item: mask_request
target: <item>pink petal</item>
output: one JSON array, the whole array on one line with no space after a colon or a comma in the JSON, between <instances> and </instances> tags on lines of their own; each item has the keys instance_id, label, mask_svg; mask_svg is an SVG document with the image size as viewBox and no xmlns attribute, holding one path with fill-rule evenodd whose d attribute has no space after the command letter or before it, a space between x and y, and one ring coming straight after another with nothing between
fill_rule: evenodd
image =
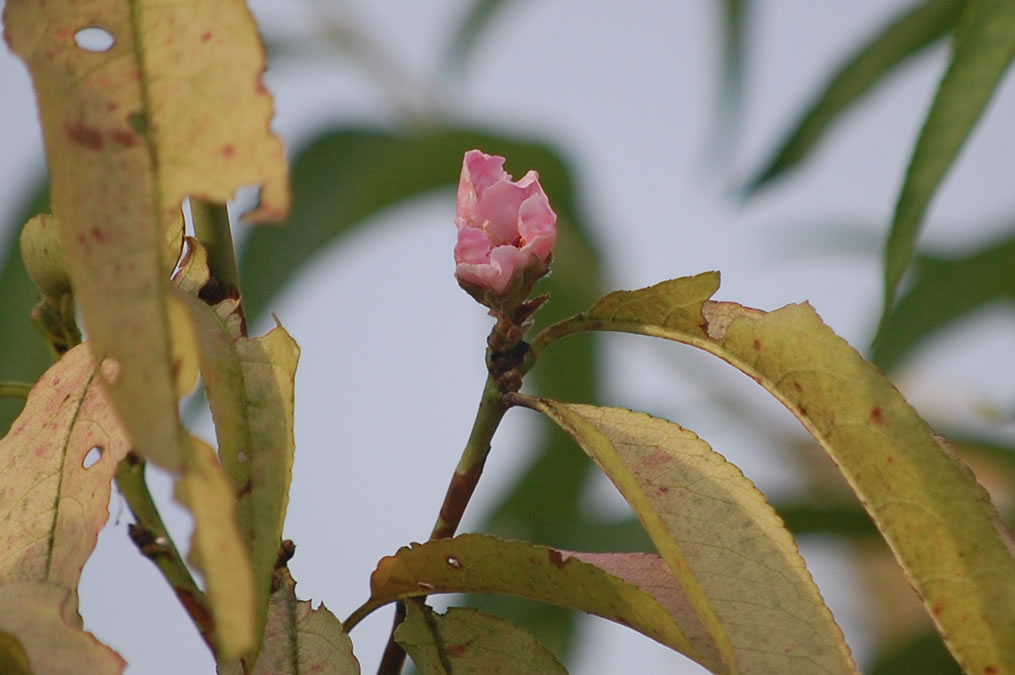
<instances>
[{"instance_id":1,"label":"pink petal","mask_svg":"<svg viewBox=\"0 0 1015 675\"><path fill-rule=\"evenodd\" d=\"M490 258L491 246L489 239L485 233L481 230L469 227L459 228L458 236L454 252L455 263L462 263L479 264L488 263Z\"/></svg>"}]
</instances>

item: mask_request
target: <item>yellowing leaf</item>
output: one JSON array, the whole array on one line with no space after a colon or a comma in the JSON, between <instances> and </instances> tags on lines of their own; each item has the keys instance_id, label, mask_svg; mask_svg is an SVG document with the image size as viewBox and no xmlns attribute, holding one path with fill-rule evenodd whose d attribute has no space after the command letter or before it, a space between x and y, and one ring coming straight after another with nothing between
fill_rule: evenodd
<instances>
[{"instance_id":1,"label":"yellowing leaf","mask_svg":"<svg viewBox=\"0 0 1015 675\"><path fill-rule=\"evenodd\" d=\"M278 220L289 206L282 146L268 129L273 104L260 82L265 59L251 15L242 0L224 0L213 3L166 3L153 0L27 0L5 4L4 19L8 43L28 63L38 99L52 184L52 204L94 355L117 361L122 370L108 388L138 451L165 467L179 470L189 441L179 425L167 315L165 272L178 253L167 248L165 241L178 241L179 212L183 199L190 195L224 203L240 185L262 184L262 200L253 218ZM103 31L113 41L107 50L77 43L84 28Z\"/></svg>"},{"instance_id":2,"label":"yellowing leaf","mask_svg":"<svg viewBox=\"0 0 1015 675\"><path fill-rule=\"evenodd\" d=\"M760 492L738 470L693 433L669 421L622 409L560 403L545 399L520 397L520 402L550 416L591 456L631 505L700 618L712 643L707 653L717 654L722 668L711 666L715 672L748 673L846 673L857 672L841 633L816 588L787 529Z\"/></svg>"},{"instance_id":3,"label":"yellowing leaf","mask_svg":"<svg viewBox=\"0 0 1015 675\"><path fill-rule=\"evenodd\" d=\"M501 540L490 536L470 534L401 548L395 555L382 558L371 577L371 599L346 622L353 625L368 612L388 602L439 593L459 592L513 595L586 612L621 623L699 662L715 663L713 658L698 652L698 647L708 648L708 644L700 639L704 632L682 591L667 573L659 573L666 568L658 557L645 554L593 554L568 552L522 542Z\"/></svg>"},{"instance_id":4,"label":"yellowing leaf","mask_svg":"<svg viewBox=\"0 0 1015 675\"><path fill-rule=\"evenodd\" d=\"M0 551L0 584L23 580L47 582L76 592L81 570L94 548L98 535L108 518L111 481L118 463L130 449L129 441L99 382L100 375L86 346L75 347L45 373L33 389L22 412L0 444L0 539L5 544ZM114 368L108 362L102 369L109 376Z\"/></svg>"},{"instance_id":5,"label":"yellowing leaf","mask_svg":"<svg viewBox=\"0 0 1015 675\"><path fill-rule=\"evenodd\" d=\"M1007 672L1015 669L1015 560L1007 549L1007 533L985 491L975 481L968 469L937 442L931 431L886 378L825 325L809 305L793 305L768 313L729 303L706 302L718 287L718 274L707 274L664 282L639 291L611 293L586 312L549 327L533 339L532 350L537 356L554 339L582 330L614 330L666 338L699 347L729 362L766 388L797 417L834 460L887 541L960 664L969 672Z\"/></svg>"},{"instance_id":6,"label":"yellowing leaf","mask_svg":"<svg viewBox=\"0 0 1015 675\"><path fill-rule=\"evenodd\" d=\"M184 474L176 486L176 497L194 514L194 528L190 549L190 561L201 570L206 582L208 601L214 616L215 642L220 660L236 659L255 645L255 592L249 555L237 530L233 492L213 449L198 438L191 437L191 447L186 456Z\"/></svg>"},{"instance_id":7,"label":"yellowing leaf","mask_svg":"<svg viewBox=\"0 0 1015 675\"><path fill-rule=\"evenodd\" d=\"M32 671L37 675L48 675L58 673L79 673L91 675L119 675L126 668L123 659L113 651L100 643L89 633L83 630L77 611L76 591L52 584L33 581L0 584L0 633L15 636L27 657Z\"/></svg>"},{"instance_id":8,"label":"yellowing leaf","mask_svg":"<svg viewBox=\"0 0 1015 675\"><path fill-rule=\"evenodd\" d=\"M227 299L213 307L194 296L208 279L204 248L197 242L191 242L187 258L176 281L187 292L175 295L187 309L197 329L201 367L205 388L215 425L220 457L236 498L239 530L251 554L257 593L258 635L262 628L283 529L293 462L294 381L299 355L299 346L280 325L261 338L249 339L242 334L237 300Z\"/></svg>"},{"instance_id":9,"label":"yellowing leaf","mask_svg":"<svg viewBox=\"0 0 1015 675\"><path fill-rule=\"evenodd\" d=\"M406 621L400 625L395 633L396 640L411 657L422 675L525 675L536 673L549 675L568 673L548 649L522 628L503 619L469 608L451 608L443 615L434 612L430 607L408 603Z\"/></svg>"},{"instance_id":10,"label":"yellowing leaf","mask_svg":"<svg viewBox=\"0 0 1015 675\"><path fill-rule=\"evenodd\" d=\"M321 603L317 610L312 609L310 601L298 601L295 596L295 582L285 567L276 572L276 587L271 594L263 645L251 675L359 675L360 667L352 652L352 643L343 630L341 622Z\"/></svg>"}]
</instances>

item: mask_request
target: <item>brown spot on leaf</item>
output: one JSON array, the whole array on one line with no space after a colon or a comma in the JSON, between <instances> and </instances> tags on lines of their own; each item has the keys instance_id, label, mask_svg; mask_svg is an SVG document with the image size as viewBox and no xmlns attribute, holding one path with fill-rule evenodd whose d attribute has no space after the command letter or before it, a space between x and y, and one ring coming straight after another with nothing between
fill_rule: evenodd
<instances>
[{"instance_id":1,"label":"brown spot on leaf","mask_svg":"<svg viewBox=\"0 0 1015 675\"><path fill-rule=\"evenodd\" d=\"M752 345L753 349L756 351L760 351L762 346L762 344L760 340L756 339L754 339Z\"/></svg>"},{"instance_id":2,"label":"brown spot on leaf","mask_svg":"<svg viewBox=\"0 0 1015 675\"><path fill-rule=\"evenodd\" d=\"M208 42L212 37L213 33L209 30L210 31L205 31L201 36L201 38L200 38L202 42Z\"/></svg>"},{"instance_id":3,"label":"brown spot on leaf","mask_svg":"<svg viewBox=\"0 0 1015 675\"><path fill-rule=\"evenodd\" d=\"M934 616L940 616L943 610L941 603L936 603L932 608L932 612Z\"/></svg>"},{"instance_id":4,"label":"brown spot on leaf","mask_svg":"<svg viewBox=\"0 0 1015 675\"><path fill-rule=\"evenodd\" d=\"M111 141L123 147L131 147L138 144L138 137L127 129L114 129L109 132L109 137Z\"/></svg>"},{"instance_id":5,"label":"brown spot on leaf","mask_svg":"<svg viewBox=\"0 0 1015 675\"><path fill-rule=\"evenodd\" d=\"M459 658L465 655L468 648L468 644L459 644L446 646L445 650L447 655L453 658Z\"/></svg>"},{"instance_id":6,"label":"brown spot on leaf","mask_svg":"<svg viewBox=\"0 0 1015 675\"><path fill-rule=\"evenodd\" d=\"M997 668L994 666L986 666L984 669L984 673L991 674L995 674L999 672Z\"/></svg>"},{"instance_id":7,"label":"brown spot on leaf","mask_svg":"<svg viewBox=\"0 0 1015 675\"><path fill-rule=\"evenodd\" d=\"M69 139L72 143L86 147L95 150L101 149L103 145L103 139L100 131L81 122L66 123L65 129Z\"/></svg>"},{"instance_id":8,"label":"brown spot on leaf","mask_svg":"<svg viewBox=\"0 0 1015 675\"><path fill-rule=\"evenodd\" d=\"M797 392L801 392L803 391L803 387L802 386L798 381L794 380L793 383L794 388Z\"/></svg>"},{"instance_id":9,"label":"brown spot on leaf","mask_svg":"<svg viewBox=\"0 0 1015 675\"><path fill-rule=\"evenodd\" d=\"M656 488L656 494L661 496L662 495L668 494L669 490L669 488L664 486L661 486Z\"/></svg>"},{"instance_id":10,"label":"brown spot on leaf","mask_svg":"<svg viewBox=\"0 0 1015 675\"><path fill-rule=\"evenodd\" d=\"M235 153L235 146L232 144L227 144L222 147L221 152L222 155L227 158L231 158Z\"/></svg>"},{"instance_id":11,"label":"brown spot on leaf","mask_svg":"<svg viewBox=\"0 0 1015 675\"><path fill-rule=\"evenodd\" d=\"M550 564L559 569L564 569L566 562L562 554L558 551L554 549L548 549L548 556Z\"/></svg>"},{"instance_id":12,"label":"brown spot on leaf","mask_svg":"<svg viewBox=\"0 0 1015 675\"><path fill-rule=\"evenodd\" d=\"M118 109L119 103L115 101L108 101L105 106L107 111L112 112Z\"/></svg>"},{"instance_id":13,"label":"brown spot on leaf","mask_svg":"<svg viewBox=\"0 0 1015 675\"><path fill-rule=\"evenodd\" d=\"M237 499L241 499L246 496L250 494L252 490L252 480L249 478L237 494Z\"/></svg>"},{"instance_id":14,"label":"brown spot on leaf","mask_svg":"<svg viewBox=\"0 0 1015 675\"><path fill-rule=\"evenodd\" d=\"M110 232L97 227L92 227L89 232L92 238L97 242L101 244L106 244L112 240L112 236Z\"/></svg>"},{"instance_id":15,"label":"brown spot on leaf","mask_svg":"<svg viewBox=\"0 0 1015 675\"><path fill-rule=\"evenodd\" d=\"M882 425L884 422L884 414L880 406L874 406L870 412L870 420L872 424L877 425Z\"/></svg>"}]
</instances>

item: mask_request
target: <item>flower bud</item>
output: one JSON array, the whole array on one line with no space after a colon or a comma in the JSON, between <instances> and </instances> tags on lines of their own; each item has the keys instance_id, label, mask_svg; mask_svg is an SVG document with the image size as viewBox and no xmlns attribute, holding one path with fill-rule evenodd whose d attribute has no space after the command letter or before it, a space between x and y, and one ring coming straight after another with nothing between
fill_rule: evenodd
<instances>
[{"instance_id":1,"label":"flower bud","mask_svg":"<svg viewBox=\"0 0 1015 675\"><path fill-rule=\"evenodd\" d=\"M520 305L529 294L535 282L548 272L552 249L556 240L556 217L534 171L530 171L515 182L503 169L504 157L487 155L479 150L471 150L465 154L458 190L456 221L458 236L454 252L457 279L462 287L481 303L496 310L507 311Z\"/></svg>"},{"instance_id":2,"label":"flower bud","mask_svg":"<svg viewBox=\"0 0 1015 675\"><path fill-rule=\"evenodd\" d=\"M20 244L23 261L28 274L44 297L57 300L71 292L71 284L59 231L59 224L54 216L47 214L41 214L26 221L20 237Z\"/></svg>"}]
</instances>

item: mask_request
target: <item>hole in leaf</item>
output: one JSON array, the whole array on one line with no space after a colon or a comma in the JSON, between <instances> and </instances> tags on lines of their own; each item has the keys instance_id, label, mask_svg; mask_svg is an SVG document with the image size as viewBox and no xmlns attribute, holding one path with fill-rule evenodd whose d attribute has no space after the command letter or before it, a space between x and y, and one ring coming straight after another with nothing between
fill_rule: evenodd
<instances>
[{"instance_id":1,"label":"hole in leaf","mask_svg":"<svg viewBox=\"0 0 1015 675\"><path fill-rule=\"evenodd\" d=\"M237 461L240 463L244 463L248 461L249 457L247 453L243 451L238 451L236 455Z\"/></svg>"},{"instance_id":2,"label":"hole in leaf","mask_svg":"<svg viewBox=\"0 0 1015 675\"><path fill-rule=\"evenodd\" d=\"M96 26L90 26L79 30L74 34L74 39L77 46L84 50L98 53L105 52L112 48L115 43L115 39L111 33L103 28Z\"/></svg>"},{"instance_id":3,"label":"hole in leaf","mask_svg":"<svg viewBox=\"0 0 1015 675\"><path fill-rule=\"evenodd\" d=\"M462 566L459 560L456 557L450 556L447 559L447 564L452 567L456 569L461 569Z\"/></svg>"},{"instance_id":4,"label":"hole in leaf","mask_svg":"<svg viewBox=\"0 0 1015 675\"><path fill-rule=\"evenodd\" d=\"M103 450L100 446L93 446L83 458L82 465L84 469L88 469L95 465L101 458Z\"/></svg>"}]
</instances>

